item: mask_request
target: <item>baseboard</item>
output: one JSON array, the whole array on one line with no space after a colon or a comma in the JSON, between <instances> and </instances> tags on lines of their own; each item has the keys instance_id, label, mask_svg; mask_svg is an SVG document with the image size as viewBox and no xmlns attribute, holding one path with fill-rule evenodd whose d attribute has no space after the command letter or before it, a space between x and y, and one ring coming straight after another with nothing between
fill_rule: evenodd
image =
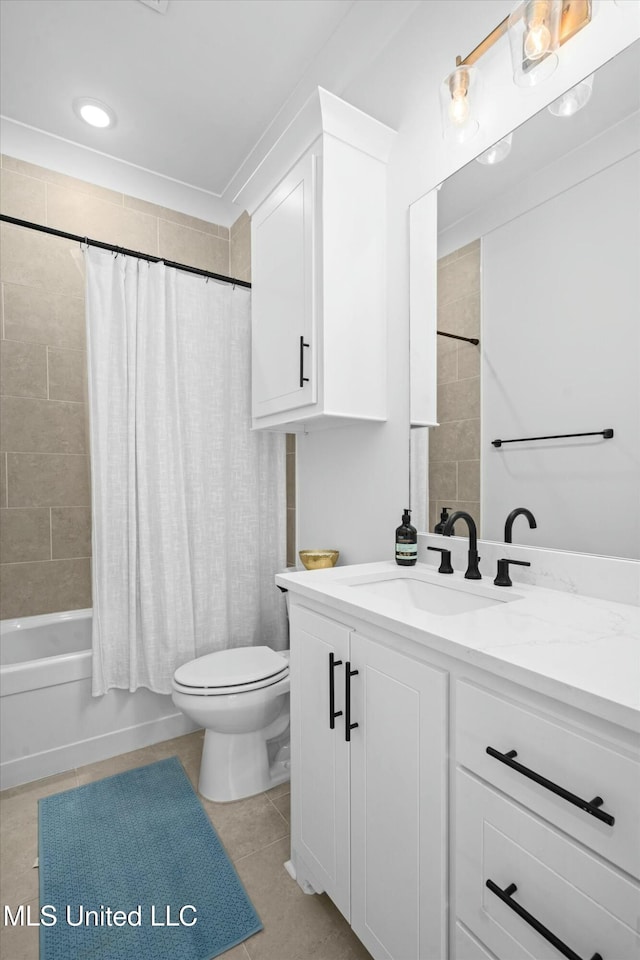
<instances>
[{"instance_id":1,"label":"baseboard","mask_svg":"<svg viewBox=\"0 0 640 960\"><path fill-rule=\"evenodd\" d=\"M64 772L91 763L106 759L195 731L198 727L183 714L180 712L57 748L13 760L0 763L0 786L2 790Z\"/></svg>"}]
</instances>

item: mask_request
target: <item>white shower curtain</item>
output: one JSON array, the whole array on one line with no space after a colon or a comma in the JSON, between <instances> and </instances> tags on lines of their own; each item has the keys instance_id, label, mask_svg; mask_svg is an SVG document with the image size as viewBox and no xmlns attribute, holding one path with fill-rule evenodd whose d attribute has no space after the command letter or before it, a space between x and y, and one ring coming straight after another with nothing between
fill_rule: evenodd
<instances>
[{"instance_id":1,"label":"white shower curtain","mask_svg":"<svg viewBox=\"0 0 640 960\"><path fill-rule=\"evenodd\" d=\"M114 687L133 691L141 687L168 694L176 666L196 657L226 647L265 644L281 650L287 640L284 600L274 584L274 574L285 566L285 436L250 430L250 291L165 267L91 248L86 251L88 352L93 520L93 695L100 695Z\"/></svg>"}]
</instances>

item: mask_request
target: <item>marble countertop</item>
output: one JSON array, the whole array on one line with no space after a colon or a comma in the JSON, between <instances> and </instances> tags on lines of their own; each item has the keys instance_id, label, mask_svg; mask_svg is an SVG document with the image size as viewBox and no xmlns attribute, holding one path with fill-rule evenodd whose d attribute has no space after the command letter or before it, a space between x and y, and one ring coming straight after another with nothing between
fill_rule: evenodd
<instances>
[{"instance_id":1,"label":"marble countertop","mask_svg":"<svg viewBox=\"0 0 640 960\"><path fill-rule=\"evenodd\" d=\"M275 582L297 595L323 603L344 614L395 632L449 656L484 669L627 728L640 731L640 607L518 583L516 570L512 570L513 588L496 588L490 579L466 581L460 572L445 577L426 564L403 568L387 562L278 574ZM432 584L478 594L501 601L481 609L450 615L438 615L377 594L374 589L353 589L352 582L392 578L408 575Z\"/></svg>"}]
</instances>

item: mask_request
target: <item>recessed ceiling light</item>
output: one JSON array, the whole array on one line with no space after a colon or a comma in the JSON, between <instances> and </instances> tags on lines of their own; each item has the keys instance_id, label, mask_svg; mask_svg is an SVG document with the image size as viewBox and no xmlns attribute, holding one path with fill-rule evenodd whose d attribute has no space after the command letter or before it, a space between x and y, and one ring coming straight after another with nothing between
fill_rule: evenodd
<instances>
[{"instance_id":1,"label":"recessed ceiling light","mask_svg":"<svg viewBox=\"0 0 640 960\"><path fill-rule=\"evenodd\" d=\"M98 128L107 128L115 125L116 121L116 116L113 110L107 105L101 101L90 98L79 98L74 101L73 105L74 111L78 117L91 126Z\"/></svg>"}]
</instances>

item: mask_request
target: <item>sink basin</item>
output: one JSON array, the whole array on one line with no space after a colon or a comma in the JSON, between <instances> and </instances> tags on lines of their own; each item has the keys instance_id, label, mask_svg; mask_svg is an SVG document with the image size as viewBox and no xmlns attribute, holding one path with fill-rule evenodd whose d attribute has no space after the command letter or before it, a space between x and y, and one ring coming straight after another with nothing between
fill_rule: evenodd
<instances>
[{"instance_id":1,"label":"sink basin","mask_svg":"<svg viewBox=\"0 0 640 960\"><path fill-rule=\"evenodd\" d=\"M516 598L515 596L501 597L483 595L472 590L431 582L408 576L400 576L350 584L350 589L364 591L374 594L378 599L387 599L415 609L423 610L438 615L455 615L485 608Z\"/></svg>"}]
</instances>

